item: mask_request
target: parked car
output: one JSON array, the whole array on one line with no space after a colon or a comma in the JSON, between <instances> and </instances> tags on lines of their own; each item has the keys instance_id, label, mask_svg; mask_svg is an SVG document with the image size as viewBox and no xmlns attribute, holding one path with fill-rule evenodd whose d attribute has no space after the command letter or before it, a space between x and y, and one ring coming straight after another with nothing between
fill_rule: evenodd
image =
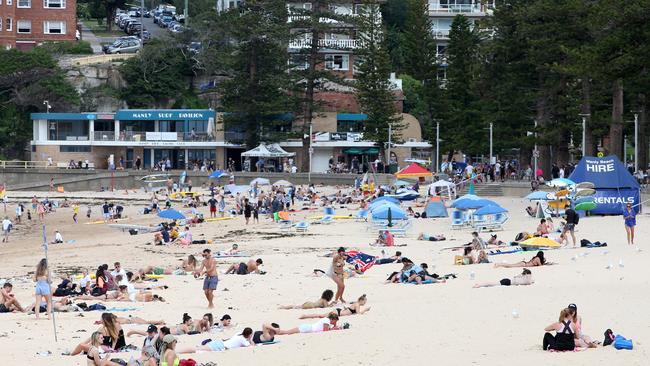
<instances>
[{"instance_id":1,"label":"parked car","mask_svg":"<svg viewBox=\"0 0 650 366\"><path fill-rule=\"evenodd\" d=\"M135 22L129 23L125 30L126 33L130 35L133 34L134 30L134 29L138 28L138 32L142 27L142 23L138 22Z\"/></svg>"},{"instance_id":2,"label":"parked car","mask_svg":"<svg viewBox=\"0 0 650 366\"><path fill-rule=\"evenodd\" d=\"M143 14L143 17L146 18L150 18L151 16L151 12L149 10L145 10Z\"/></svg>"},{"instance_id":3,"label":"parked car","mask_svg":"<svg viewBox=\"0 0 650 366\"><path fill-rule=\"evenodd\" d=\"M119 25L120 29L125 29L129 22L132 22L137 21L136 19L129 17L121 20L118 25Z\"/></svg>"},{"instance_id":4,"label":"parked car","mask_svg":"<svg viewBox=\"0 0 650 366\"><path fill-rule=\"evenodd\" d=\"M137 39L131 39L127 40L124 40L116 44L109 46L106 52L108 54L136 53L141 49L141 42Z\"/></svg>"},{"instance_id":5,"label":"parked car","mask_svg":"<svg viewBox=\"0 0 650 366\"><path fill-rule=\"evenodd\" d=\"M142 43L145 44L149 43L151 39L151 35L150 32L145 29L142 36ZM137 32L132 35L138 39L140 39L140 31L138 30Z\"/></svg>"},{"instance_id":6,"label":"parked car","mask_svg":"<svg viewBox=\"0 0 650 366\"><path fill-rule=\"evenodd\" d=\"M155 24L159 22L162 12L158 10L157 10L153 12L153 21Z\"/></svg>"},{"instance_id":7,"label":"parked car","mask_svg":"<svg viewBox=\"0 0 650 366\"><path fill-rule=\"evenodd\" d=\"M132 36L124 36L115 40L113 43L104 45L102 47L103 52L106 53L107 53L107 51L111 46L115 47L124 41L133 40L138 40L138 37ZM145 33L149 33L147 32L145 31Z\"/></svg>"},{"instance_id":8,"label":"parked car","mask_svg":"<svg viewBox=\"0 0 650 366\"><path fill-rule=\"evenodd\" d=\"M125 22L125 26L123 28L124 31L128 34L129 27L134 24L141 24L139 20L135 19L131 19Z\"/></svg>"},{"instance_id":9,"label":"parked car","mask_svg":"<svg viewBox=\"0 0 650 366\"><path fill-rule=\"evenodd\" d=\"M172 33L179 33L183 32L184 28L183 26L179 24L175 24L169 28Z\"/></svg>"},{"instance_id":10,"label":"parked car","mask_svg":"<svg viewBox=\"0 0 650 366\"><path fill-rule=\"evenodd\" d=\"M159 21L159 25L164 28L167 28L169 25L173 20L171 16L163 16L161 20Z\"/></svg>"}]
</instances>

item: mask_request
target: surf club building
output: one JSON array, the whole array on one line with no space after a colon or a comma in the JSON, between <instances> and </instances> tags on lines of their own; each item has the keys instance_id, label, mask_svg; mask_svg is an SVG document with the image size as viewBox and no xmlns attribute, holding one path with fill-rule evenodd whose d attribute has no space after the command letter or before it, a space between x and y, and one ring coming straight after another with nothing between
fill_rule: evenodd
<instances>
[{"instance_id":1,"label":"surf club building","mask_svg":"<svg viewBox=\"0 0 650 366\"><path fill-rule=\"evenodd\" d=\"M158 162L169 160L172 169L192 169L203 161L214 162L216 169L225 169L229 161L234 162L236 170L240 170L245 166L255 169L256 159L245 162L241 154L250 148L232 141L241 141L241 132L227 131L223 124L223 114L210 110L167 109L153 110L124 109L109 113L96 112L78 113L32 113L33 137L31 144L31 161L50 161L63 169L73 161L78 165L87 161L91 167L98 169L108 169L110 157L118 169L122 160L124 169L133 168L136 160L140 158L142 169L152 169ZM364 121L368 117L359 113L324 112L314 119L311 145L312 151L312 172L328 172L331 161L345 168L341 172L350 171L356 163L360 171L378 158L379 149L374 142L363 140ZM391 157L401 164L405 159L414 158L429 160L431 156L431 144L423 140L419 121L409 114L402 114L405 129L401 131L401 144L392 144ZM294 164L298 167L304 166L309 158L308 150L301 139L289 139L278 143L285 151L295 154Z\"/></svg>"}]
</instances>

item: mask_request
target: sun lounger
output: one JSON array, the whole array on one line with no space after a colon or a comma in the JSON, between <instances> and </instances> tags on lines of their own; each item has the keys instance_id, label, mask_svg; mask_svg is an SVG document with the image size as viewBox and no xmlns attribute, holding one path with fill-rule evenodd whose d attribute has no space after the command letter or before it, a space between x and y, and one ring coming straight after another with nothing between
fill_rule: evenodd
<instances>
[{"instance_id":1,"label":"sun lounger","mask_svg":"<svg viewBox=\"0 0 650 366\"><path fill-rule=\"evenodd\" d=\"M308 222L304 221L302 221L295 224L294 225L295 230L298 232L306 232L310 226Z\"/></svg>"},{"instance_id":2,"label":"sun lounger","mask_svg":"<svg viewBox=\"0 0 650 366\"><path fill-rule=\"evenodd\" d=\"M452 229L460 229L464 227L465 225L463 218L463 214L462 211L457 210L453 210L455 211L452 211Z\"/></svg>"},{"instance_id":3,"label":"sun lounger","mask_svg":"<svg viewBox=\"0 0 650 366\"><path fill-rule=\"evenodd\" d=\"M333 222L334 220L333 216L331 215L325 215L320 219L315 222L315 223L322 224L329 224Z\"/></svg>"},{"instance_id":4,"label":"sun lounger","mask_svg":"<svg viewBox=\"0 0 650 366\"><path fill-rule=\"evenodd\" d=\"M289 220L280 220L279 223L280 231L285 232L291 231L293 226L293 222Z\"/></svg>"}]
</instances>

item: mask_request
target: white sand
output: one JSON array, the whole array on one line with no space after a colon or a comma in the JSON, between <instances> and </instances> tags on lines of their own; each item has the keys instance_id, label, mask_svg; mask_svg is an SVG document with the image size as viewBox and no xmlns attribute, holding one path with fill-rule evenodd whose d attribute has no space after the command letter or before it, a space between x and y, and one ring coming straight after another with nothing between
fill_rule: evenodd
<instances>
[{"instance_id":1,"label":"white sand","mask_svg":"<svg viewBox=\"0 0 650 366\"><path fill-rule=\"evenodd\" d=\"M388 274L402 267L397 264L372 267L363 277L348 280L345 297L349 302L366 293L373 310L364 315L341 318L352 325L350 330L318 334L281 336L279 344L223 352L186 355L198 361L213 361L223 365L251 364L318 365L386 365L424 363L448 365L588 365L599 364L648 365L645 344L650 336L649 260L647 216L639 215L637 229L638 245L627 246L621 217L597 217L581 219L577 234L578 238L606 241L610 247L602 249L565 249L546 252L547 259L560 264L543 268L532 268L535 284L531 286L472 289L473 283L498 280L518 274L521 269L494 269L492 265L453 266L454 252L439 249L469 242L470 230L451 231L449 219L416 219L408 238L397 238L397 243L409 245L398 249L417 263L427 262L437 274L458 273L458 278L447 283L423 286L383 284ZM99 264L120 261L127 270L135 270L145 264L174 266L179 259L208 247L217 250L228 249L234 241L244 250L264 260L267 276L221 276L216 296L215 318L227 312L237 325L222 334L180 335L179 346L194 345L207 338L230 337L248 325L257 331L263 322L277 322L284 328L294 327L305 322L298 319L303 310L277 310L279 304L297 304L318 298L325 288L336 289L330 278L311 276L313 268L327 269L331 260L319 256L341 245L378 255L380 250L369 246L377 234L366 230L366 224L345 219L326 225L312 225L308 232L290 237L266 238L280 232L278 227L264 217L260 225L245 227L243 216L234 220L200 224L193 229L194 239L229 236L211 245L193 245L189 249L143 245L153 238L148 234L134 236L100 225L85 225L86 205L81 205L79 225L72 223L72 208L63 208L45 218L49 240L58 228L66 240L74 239L77 243L50 246L50 263L54 271L71 266L84 266L94 270ZM59 342L54 343L52 323L23 314L0 314L0 347L4 364L31 365L86 365L85 356L60 356L62 351L69 350L95 330L100 312L88 312L79 317L79 313L56 313ZM577 303L584 322L584 333L602 341L604 329L610 328L636 341L634 351L617 351L611 347L560 354L543 352L541 348L543 328L557 319L560 310L571 302ZM168 303L111 303L116 306L136 306L138 311L124 313L151 319L163 319L171 325L178 324L184 311L196 319L206 312L206 303L201 290L202 282L189 276L168 276L163 280L171 289L156 292L166 299ZM0 278L23 277L34 269L41 256L41 227L34 216L31 226L17 225L9 244L0 244ZM503 241L510 241L518 231L534 231L538 222L523 213L524 201L514 198L497 198L512 213L504 231L497 234ZM14 293L23 304L33 302L33 282L15 282ZM448 241L435 243L415 240L418 232L447 234ZM492 261L513 262L530 258L534 253L491 256ZM124 223L145 224L161 221L155 217L137 217ZM242 258L219 260L219 270ZM141 347L142 337L131 337L127 342ZM127 205L127 214L134 217L139 207ZM315 215L310 212L293 215L295 219ZM93 219L99 219L99 207L94 206ZM38 356L41 351L52 351L52 356ZM246 234L231 234L231 230L245 230ZM6 211L13 216L13 201ZM146 327L127 325L124 330ZM337 209L337 214L357 211ZM92 196L92 191L74 195ZM470 272L475 272L475 280L470 279Z\"/></svg>"}]
</instances>

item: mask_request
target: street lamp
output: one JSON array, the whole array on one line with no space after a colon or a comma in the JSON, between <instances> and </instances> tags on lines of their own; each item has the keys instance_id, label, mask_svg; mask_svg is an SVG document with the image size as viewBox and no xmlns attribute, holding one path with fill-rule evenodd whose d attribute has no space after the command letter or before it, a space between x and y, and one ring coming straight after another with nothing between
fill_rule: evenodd
<instances>
[{"instance_id":1,"label":"street lamp","mask_svg":"<svg viewBox=\"0 0 650 366\"><path fill-rule=\"evenodd\" d=\"M638 145L638 113L634 113L634 168L635 174L638 173L638 156L639 152Z\"/></svg>"},{"instance_id":2,"label":"street lamp","mask_svg":"<svg viewBox=\"0 0 650 366\"><path fill-rule=\"evenodd\" d=\"M586 113L588 114L580 114L578 115L582 117L582 157L584 158L586 155L586 127L587 117L590 117L590 114Z\"/></svg>"},{"instance_id":3,"label":"street lamp","mask_svg":"<svg viewBox=\"0 0 650 366\"><path fill-rule=\"evenodd\" d=\"M439 150L439 145L440 141L439 134L440 122L436 122L436 156L435 160L436 168L436 173L438 173L440 164L439 163L439 155L440 157Z\"/></svg>"},{"instance_id":4,"label":"street lamp","mask_svg":"<svg viewBox=\"0 0 650 366\"><path fill-rule=\"evenodd\" d=\"M53 107L50 105L48 100L44 100L43 104L46 106L46 113L49 113L51 108Z\"/></svg>"}]
</instances>

